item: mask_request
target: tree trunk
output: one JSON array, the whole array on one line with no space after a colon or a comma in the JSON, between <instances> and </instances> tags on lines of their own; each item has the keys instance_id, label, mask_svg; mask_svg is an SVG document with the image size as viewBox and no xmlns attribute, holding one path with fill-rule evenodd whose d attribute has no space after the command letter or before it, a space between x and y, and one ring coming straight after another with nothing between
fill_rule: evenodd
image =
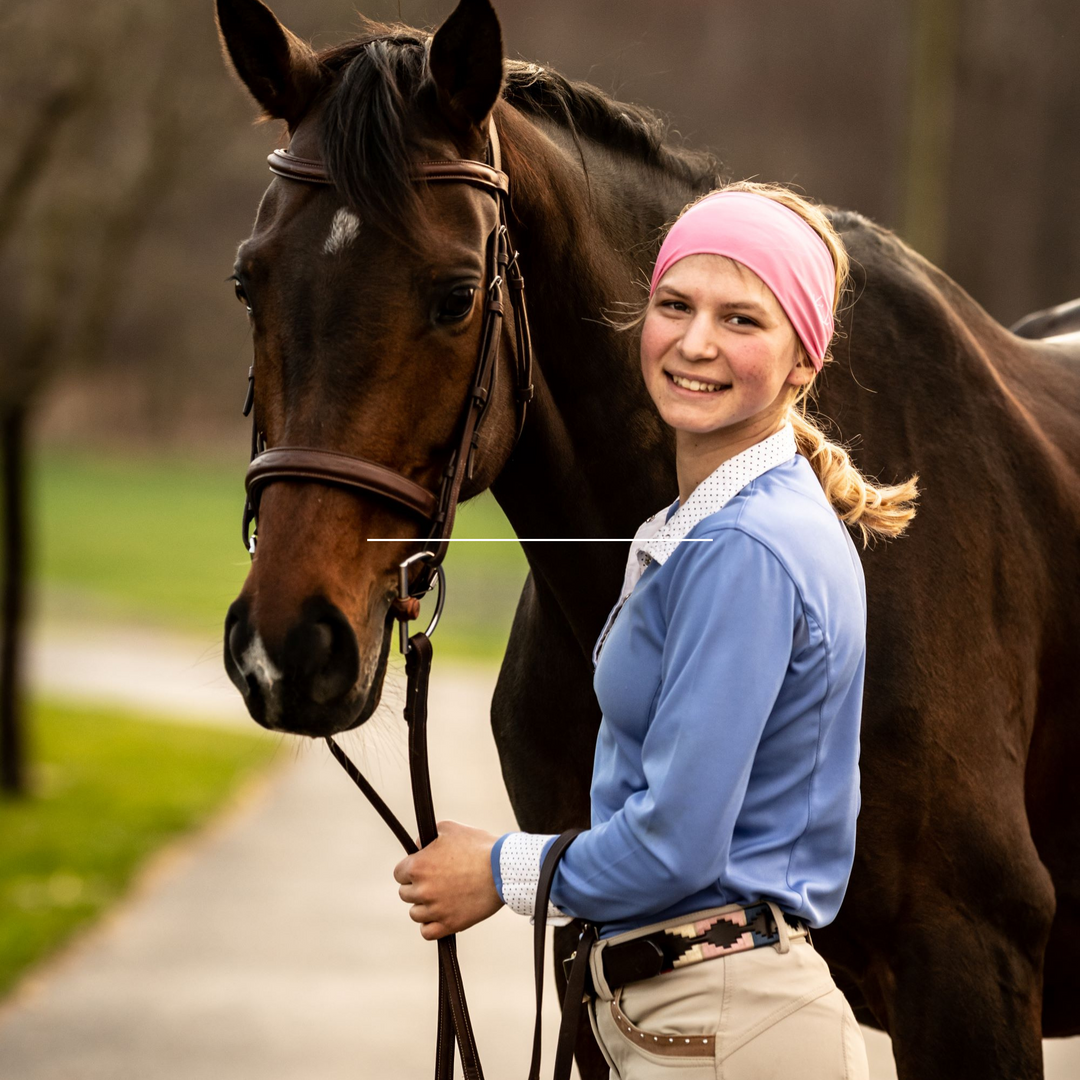
<instances>
[{"instance_id":1,"label":"tree trunk","mask_svg":"<svg viewBox=\"0 0 1080 1080\"><path fill-rule=\"evenodd\" d=\"M3 485L3 529L4 533L2 599L0 614L0 793L22 796L27 791L22 684L22 633L26 586L25 580L26 562L25 467L26 406L14 403L0 415L0 448Z\"/></svg>"},{"instance_id":2,"label":"tree trunk","mask_svg":"<svg viewBox=\"0 0 1080 1080\"><path fill-rule=\"evenodd\" d=\"M902 231L905 240L933 263L944 265L948 251L948 204L956 82L956 58L961 0L912 0L909 124L907 145L906 184Z\"/></svg>"}]
</instances>

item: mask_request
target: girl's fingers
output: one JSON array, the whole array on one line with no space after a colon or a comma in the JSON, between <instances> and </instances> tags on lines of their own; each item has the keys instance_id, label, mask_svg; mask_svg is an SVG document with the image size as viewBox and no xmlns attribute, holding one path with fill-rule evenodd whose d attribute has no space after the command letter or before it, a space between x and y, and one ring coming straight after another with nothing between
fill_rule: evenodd
<instances>
[{"instance_id":1,"label":"girl's fingers","mask_svg":"<svg viewBox=\"0 0 1080 1080\"><path fill-rule=\"evenodd\" d=\"M424 904L414 904L409 909L409 917L415 922L426 924L433 920L433 915L429 906Z\"/></svg>"},{"instance_id":2,"label":"girl's fingers","mask_svg":"<svg viewBox=\"0 0 1080 1080\"><path fill-rule=\"evenodd\" d=\"M421 936L428 941L437 940L453 932L441 922L427 922L422 925L421 930Z\"/></svg>"},{"instance_id":3,"label":"girl's fingers","mask_svg":"<svg viewBox=\"0 0 1080 1080\"><path fill-rule=\"evenodd\" d=\"M434 922L440 922L448 917L444 904L417 902L411 905L409 909L409 917L415 922L426 924Z\"/></svg>"}]
</instances>

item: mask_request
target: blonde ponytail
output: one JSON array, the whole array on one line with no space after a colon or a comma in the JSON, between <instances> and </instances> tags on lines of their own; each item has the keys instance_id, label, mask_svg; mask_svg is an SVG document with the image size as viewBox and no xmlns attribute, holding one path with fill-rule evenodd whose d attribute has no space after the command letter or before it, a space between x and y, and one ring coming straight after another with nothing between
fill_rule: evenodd
<instances>
[{"instance_id":1,"label":"blonde ponytail","mask_svg":"<svg viewBox=\"0 0 1080 1080\"><path fill-rule=\"evenodd\" d=\"M847 449L839 443L833 442L806 412L806 402L814 390L812 381L793 390L786 417L794 428L798 452L809 461L832 507L848 526L859 530L864 548L874 539L900 537L916 514L915 503L919 493L917 474L896 485L875 485L868 480L853 463ZM781 185L739 180L716 190L753 192L779 202L799 215L818 233L831 254L836 272L833 313L838 313L848 282L849 258L843 243L823 209L792 190ZM628 317L619 318L605 314L607 324L620 331L637 329L644 322L649 306L647 301ZM811 364L802 343L797 342L805 364ZM831 345L824 358L823 366L833 361ZM684 208L683 213L697 203L699 199ZM699 198L716 193L711 191Z\"/></svg>"},{"instance_id":2,"label":"blonde ponytail","mask_svg":"<svg viewBox=\"0 0 1080 1080\"><path fill-rule=\"evenodd\" d=\"M877 486L869 482L851 461L848 451L840 444L830 441L823 431L805 414L805 396L801 402L789 406L788 417L793 426L798 450L810 463L831 505L846 524L859 529L864 549L872 538L888 538L900 536L915 515L914 503L918 495L917 474L900 484Z\"/></svg>"}]
</instances>

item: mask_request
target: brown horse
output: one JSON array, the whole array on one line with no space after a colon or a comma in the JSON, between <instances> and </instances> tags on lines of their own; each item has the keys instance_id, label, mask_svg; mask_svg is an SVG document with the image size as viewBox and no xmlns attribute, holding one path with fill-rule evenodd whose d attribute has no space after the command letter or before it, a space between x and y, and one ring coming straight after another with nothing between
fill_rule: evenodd
<instances>
[{"instance_id":1,"label":"brown horse","mask_svg":"<svg viewBox=\"0 0 1080 1080\"><path fill-rule=\"evenodd\" d=\"M864 1020L890 1032L902 1080L1041 1077L1041 1036L1080 1034L1080 820L1072 777L1080 752L1080 349L1023 340L998 325L962 289L888 231L853 213L833 213L857 270L834 363L821 381L820 411L852 437L858 467L886 483L920 474L920 511L909 537L863 553L870 611L858 852L840 918L814 937ZM268 114L286 120L294 153L327 162L334 186L273 179L236 263L237 288L251 312L257 380L256 417L267 442L335 449L383 463L434 492L447 460L475 366L491 199L466 185L411 185L413 160L483 157L488 114L494 116L511 185L511 233L527 276L537 365L535 398L516 444L512 332L504 333L502 368L466 498L490 487L521 537L625 536L676 493L673 439L656 414L638 373L637 342L607 325L603 314L637 302L665 222L718 178L711 158L665 146L655 117L534 65L504 61L499 24L487 0L463 0L435 35L376 25L350 44L314 54L256 0L217 0L220 30L235 71ZM361 725L378 704L390 639L396 564L415 550L419 524L386 501L318 483L279 482L262 493L257 555L226 623L226 665L256 721L281 730L320 736ZM492 704L492 723L510 796L522 828L549 833L587 823L590 768L598 719L589 653L618 587L626 549L615 544L524 544L530 566ZM586 1035L579 1056L584 1077L604 1073ZM365 537L400 537L400 544L366 544Z\"/></svg>"}]
</instances>

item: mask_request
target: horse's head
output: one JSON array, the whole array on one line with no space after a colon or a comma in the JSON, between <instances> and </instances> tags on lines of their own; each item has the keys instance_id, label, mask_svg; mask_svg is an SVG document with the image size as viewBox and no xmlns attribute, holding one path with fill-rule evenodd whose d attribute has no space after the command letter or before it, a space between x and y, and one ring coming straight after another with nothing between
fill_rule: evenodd
<instances>
[{"instance_id":1,"label":"horse's head","mask_svg":"<svg viewBox=\"0 0 1080 1080\"><path fill-rule=\"evenodd\" d=\"M486 300L494 274L489 249L498 227L499 197L481 184L416 182L418 162L485 158L488 122L502 87L503 63L500 27L488 0L464 0L434 35L380 27L353 43L317 54L291 34L259 0L217 0L219 27L227 54L244 84L269 116L288 122L291 157L323 161L333 183L306 183L289 170L272 180L261 202L252 235L240 247L235 265L236 292L249 311L254 341L255 429L259 445L332 451L388 469L436 497L459 440L477 368ZM257 542L249 576L227 615L224 664L255 719L266 727L319 736L355 727L369 717L378 703L392 631L399 564L433 528L420 510L380 493L304 476L303 466L257 488ZM513 446L516 428L512 344L505 340L471 475L464 483L463 498L481 491L498 475Z\"/></svg>"}]
</instances>

